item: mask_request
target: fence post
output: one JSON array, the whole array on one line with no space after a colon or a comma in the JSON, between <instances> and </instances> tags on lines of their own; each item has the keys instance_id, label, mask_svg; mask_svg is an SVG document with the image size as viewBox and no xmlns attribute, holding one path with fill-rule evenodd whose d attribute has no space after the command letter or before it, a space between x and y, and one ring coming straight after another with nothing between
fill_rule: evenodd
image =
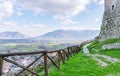
<instances>
[{"instance_id":1,"label":"fence post","mask_svg":"<svg viewBox=\"0 0 120 76\"><path fill-rule=\"evenodd\" d=\"M79 45L78 47L77 45L78 49L77 48L78 52L79 54L80 49Z\"/></svg>"},{"instance_id":2,"label":"fence post","mask_svg":"<svg viewBox=\"0 0 120 76\"><path fill-rule=\"evenodd\" d=\"M69 56L72 57L71 53L70 52L69 47L67 48Z\"/></svg>"},{"instance_id":3,"label":"fence post","mask_svg":"<svg viewBox=\"0 0 120 76\"><path fill-rule=\"evenodd\" d=\"M77 54L77 50L75 45L74 49Z\"/></svg>"},{"instance_id":4,"label":"fence post","mask_svg":"<svg viewBox=\"0 0 120 76\"><path fill-rule=\"evenodd\" d=\"M60 57L60 51L58 51L58 65L60 69L61 58Z\"/></svg>"},{"instance_id":5,"label":"fence post","mask_svg":"<svg viewBox=\"0 0 120 76\"><path fill-rule=\"evenodd\" d=\"M2 76L2 72L3 66L3 59L4 58L0 57L0 76Z\"/></svg>"},{"instance_id":6,"label":"fence post","mask_svg":"<svg viewBox=\"0 0 120 76\"><path fill-rule=\"evenodd\" d=\"M75 54L75 52L73 47L72 45L71 49L73 53L73 57Z\"/></svg>"},{"instance_id":7,"label":"fence post","mask_svg":"<svg viewBox=\"0 0 120 76\"><path fill-rule=\"evenodd\" d=\"M63 48L62 52L64 57L64 60L66 60L66 56Z\"/></svg>"},{"instance_id":8,"label":"fence post","mask_svg":"<svg viewBox=\"0 0 120 76\"><path fill-rule=\"evenodd\" d=\"M70 47L71 55L74 56L72 49L72 47Z\"/></svg>"},{"instance_id":9,"label":"fence post","mask_svg":"<svg viewBox=\"0 0 120 76\"><path fill-rule=\"evenodd\" d=\"M69 58L69 56L65 49L63 51L65 54L65 58L66 56L68 60Z\"/></svg>"},{"instance_id":10,"label":"fence post","mask_svg":"<svg viewBox=\"0 0 120 76\"><path fill-rule=\"evenodd\" d=\"M60 56L63 63L64 65L65 63L62 53L60 51Z\"/></svg>"},{"instance_id":11,"label":"fence post","mask_svg":"<svg viewBox=\"0 0 120 76\"><path fill-rule=\"evenodd\" d=\"M48 76L48 72L47 61L47 52L44 52L44 64L45 76Z\"/></svg>"}]
</instances>

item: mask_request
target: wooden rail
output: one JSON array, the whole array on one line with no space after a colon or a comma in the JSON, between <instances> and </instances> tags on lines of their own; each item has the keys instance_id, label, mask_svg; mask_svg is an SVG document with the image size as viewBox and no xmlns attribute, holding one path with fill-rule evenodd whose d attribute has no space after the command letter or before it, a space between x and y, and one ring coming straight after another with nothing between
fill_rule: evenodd
<instances>
[{"instance_id":1,"label":"wooden rail","mask_svg":"<svg viewBox=\"0 0 120 76\"><path fill-rule=\"evenodd\" d=\"M30 75L32 76L41 76L40 73L37 73L35 72L30 68L32 65L43 57L44 63L44 74L45 72L44 76L48 76L49 72L49 66L48 68L49 62L47 61L51 61L54 66L59 70L60 70L60 67L61 63L65 64L65 61L71 57L73 56L80 51L81 46L70 46L72 47L67 47L67 48L54 51L49 51L45 50L47 51L43 51L29 52L22 52L14 53L4 54L0 54L0 76L4 75L3 74L2 70L3 68L3 63L4 65L3 61L6 61L15 65L18 67L22 68L22 70L18 73L13 76L21 76L22 73L26 71L27 71L32 74ZM15 56L31 55L35 55L33 54L37 55L36 54L41 55L37 58L27 66L24 66L19 63L16 62L8 58L8 57ZM53 54L51 53L56 53L57 57L57 64L56 61L49 56L49 54Z\"/></svg>"}]
</instances>

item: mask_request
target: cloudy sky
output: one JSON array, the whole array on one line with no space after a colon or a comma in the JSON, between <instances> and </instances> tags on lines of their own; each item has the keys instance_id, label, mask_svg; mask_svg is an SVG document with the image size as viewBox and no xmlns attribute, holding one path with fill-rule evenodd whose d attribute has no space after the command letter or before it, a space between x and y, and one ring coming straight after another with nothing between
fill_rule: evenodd
<instances>
[{"instance_id":1,"label":"cloudy sky","mask_svg":"<svg viewBox=\"0 0 120 76\"><path fill-rule=\"evenodd\" d=\"M31 36L37 36L45 33L48 32L60 29L71 30L82 30L91 29L93 30L100 29L104 8L104 0L0 0L0 32L7 31L17 31L25 34Z\"/></svg>"}]
</instances>

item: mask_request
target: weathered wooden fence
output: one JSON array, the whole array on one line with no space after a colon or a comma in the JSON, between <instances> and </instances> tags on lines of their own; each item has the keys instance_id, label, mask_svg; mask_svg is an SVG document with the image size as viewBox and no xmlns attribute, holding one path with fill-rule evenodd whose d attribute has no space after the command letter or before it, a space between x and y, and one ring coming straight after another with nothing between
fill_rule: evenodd
<instances>
[{"instance_id":1,"label":"weathered wooden fence","mask_svg":"<svg viewBox=\"0 0 120 76\"><path fill-rule=\"evenodd\" d=\"M72 47L67 47L67 48L54 51L44 51L30 52L22 52L14 53L4 54L0 54L0 76L4 75L3 74L2 70L3 72L3 65L4 65L3 61L5 61L15 65L18 67L22 68L22 70L18 71L20 72L14 75L15 76L23 76L21 75L24 71L28 71L30 74L30 76L41 76L40 73L33 72L35 71L30 68L35 62L36 62L43 57L44 63L44 74L45 72L44 76L48 76L49 72L49 67L48 66L49 62L47 61L51 61L52 62L52 66L53 64L59 71L60 69L60 67L61 63L65 64L65 61L71 57L73 56L80 51L81 46L70 46ZM26 66L20 65L22 64L15 62L17 61L13 61L13 60L8 58L8 57L15 56L20 56L27 55L25 56L30 55L36 55L36 54L41 56L38 57L32 62L28 65ZM54 61L52 57L51 57L48 55L54 53L57 55L57 64L56 61Z\"/></svg>"}]
</instances>

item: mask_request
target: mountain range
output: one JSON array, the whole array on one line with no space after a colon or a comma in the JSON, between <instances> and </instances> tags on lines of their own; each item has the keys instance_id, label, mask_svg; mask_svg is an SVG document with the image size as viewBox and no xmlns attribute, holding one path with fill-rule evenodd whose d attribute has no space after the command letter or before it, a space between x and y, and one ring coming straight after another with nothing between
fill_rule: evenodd
<instances>
[{"instance_id":1,"label":"mountain range","mask_svg":"<svg viewBox=\"0 0 120 76\"><path fill-rule=\"evenodd\" d=\"M67 39L71 39L69 40L73 39L71 40L77 39L81 39L85 40L92 39L99 35L99 30L78 30L80 31L74 30L58 30L50 32L49 32L40 36L34 38L39 39L64 39L62 40Z\"/></svg>"},{"instance_id":2,"label":"mountain range","mask_svg":"<svg viewBox=\"0 0 120 76\"><path fill-rule=\"evenodd\" d=\"M1 32L0 35L0 39L25 39L30 37L28 36L27 36L21 33L17 32L5 31L7 32Z\"/></svg>"},{"instance_id":3,"label":"mountain range","mask_svg":"<svg viewBox=\"0 0 120 76\"><path fill-rule=\"evenodd\" d=\"M85 40L92 39L99 35L99 30L57 30L55 31L49 32L45 34L35 37L30 37L25 35L18 32L13 32L9 31L3 32L0 33L0 39L26 39L26 38L30 39L28 38L33 39L64 39L62 40L66 39L64 40L69 39L67 40L71 39L69 40L73 39L71 40L77 39L81 39Z\"/></svg>"}]
</instances>

